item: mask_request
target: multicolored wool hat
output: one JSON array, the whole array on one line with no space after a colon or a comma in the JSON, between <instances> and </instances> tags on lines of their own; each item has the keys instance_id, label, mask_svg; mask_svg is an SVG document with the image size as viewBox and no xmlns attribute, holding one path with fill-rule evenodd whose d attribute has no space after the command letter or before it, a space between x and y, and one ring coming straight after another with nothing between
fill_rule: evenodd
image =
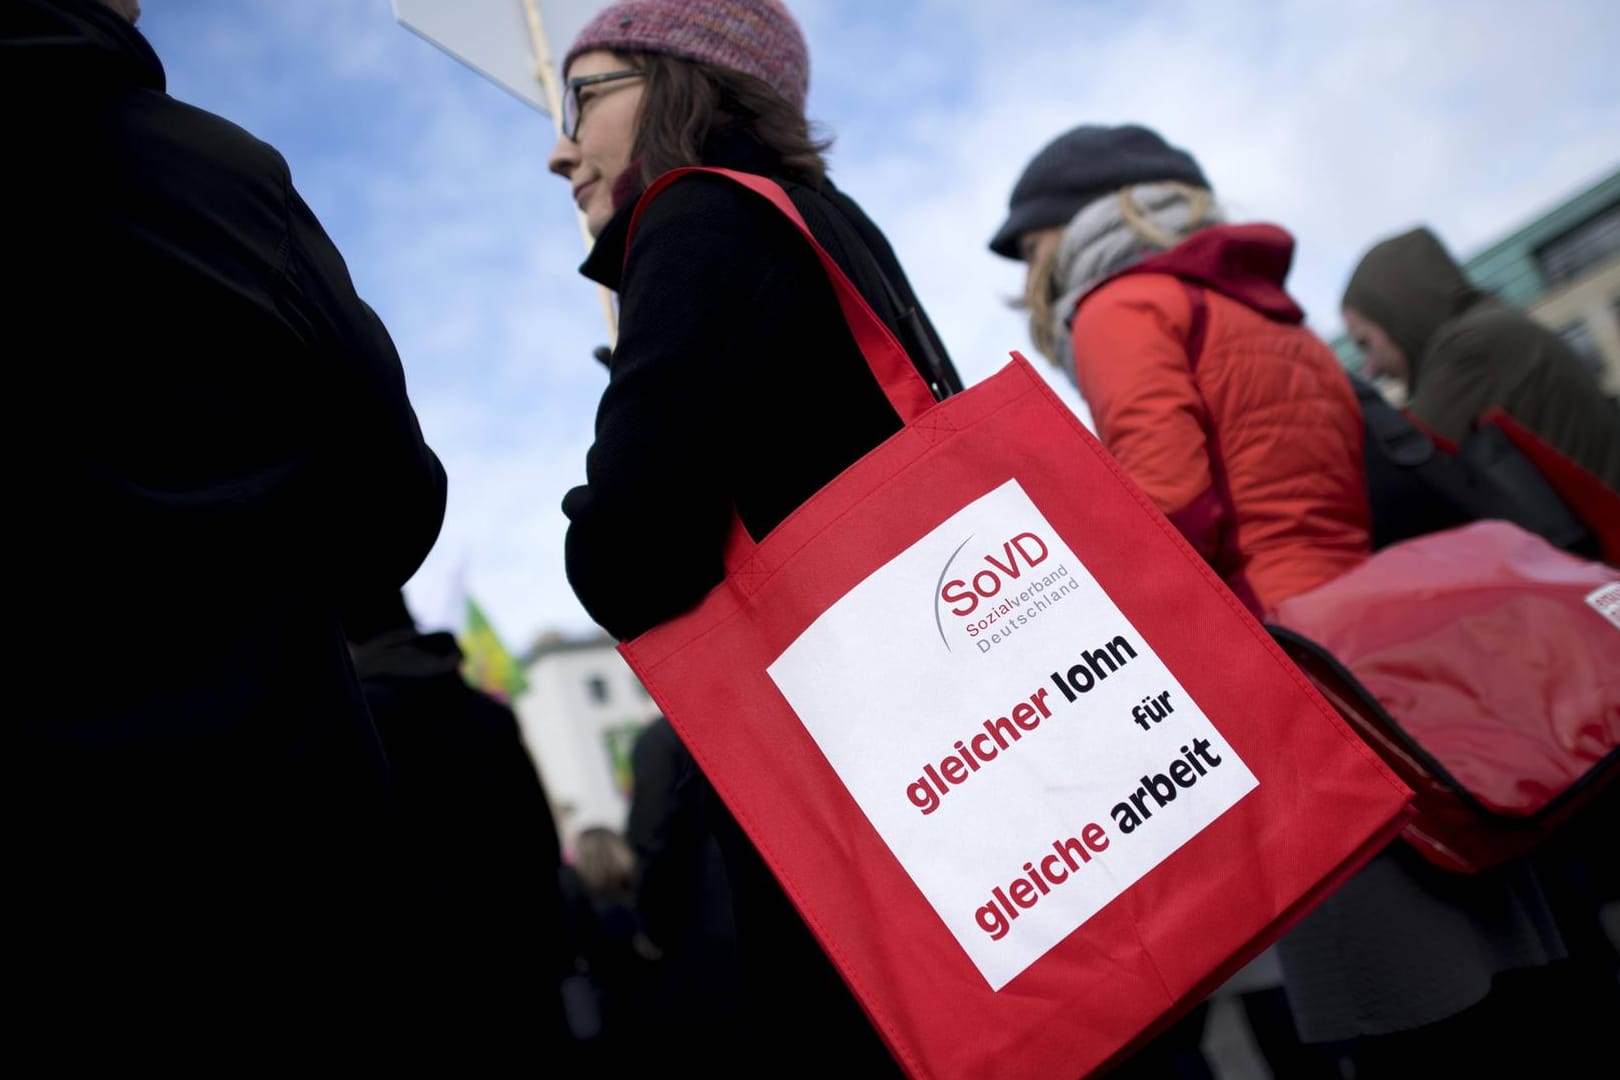
<instances>
[{"instance_id":1,"label":"multicolored wool hat","mask_svg":"<svg viewBox=\"0 0 1620 1080\"><path fill-rule=\"evenodd\" d=\"M577 55L594 50L661 53L735 70L761 79L802 112L808 91L809 63L807 47L797 23L782 4L773 0L624 0L602 10L580 32L563 62L564 73Z\"/></svg>"}]
</instances>

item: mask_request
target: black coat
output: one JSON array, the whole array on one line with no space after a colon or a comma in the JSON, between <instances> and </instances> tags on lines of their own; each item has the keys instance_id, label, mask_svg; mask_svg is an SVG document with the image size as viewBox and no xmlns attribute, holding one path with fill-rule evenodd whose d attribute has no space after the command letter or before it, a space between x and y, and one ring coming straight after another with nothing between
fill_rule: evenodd
<instances>
[{"instance_id":1,"label":"black coat","mask_svg":"<svg viewBox=\"0 0 1620 1080\"><path fill-rule=\"evenodd\" d=\"M510 706L470 686L460 674L461 653L451 635L401 628L355 647L355 661L391 770L399 809L403 864L400 892L389 902L408 918L394 948L410 991L400 1013L413 1019L411 1044L430 1054L447 1053L457 1069L520 1068L543 1075L572 1054L561 998L562 978L573 970L574 947L569 935L559 881L560 843L548 797Z\"/></svg>"},{"instance_id":2,"label":"black coat","mask_svg":"<svg viewBox=\"0 0 1620 1080\"><path fill-rule=\"evenodd\" d=\"M627 639L694 606L723 576L721 552L733 508L756 540L901 425L849 334L826 274L810 248L778 211L753 194L717 177L695 176L678 181L649 204L626 254L628 206L607 224L582 270L620 295L619 333L587 463L587 483L566 495L568 573L586 610L611 634ZM797 1067L875 1076L896 1068L872 1028L751 844L717 797L709 799L732 890L743 991L745 1054L778 1055L789 1045ZM785 186L814 234L926 373L925 348L944 355L885 239L854 202L827 184ZM764 173L746 145L710 143L705 162Z\"/></svg>"},{"instance_id":3,"label":"black coat","mask_svg":"<svg viewBox=\"0 0 1620 1080\"><path fill-rule=\"evenodd\" d=\"M632 753L633 784L625 835L637 858L636 905L647 937L662 951L653 969L645 1022L665 1049L682 1049L709 1068L727 1076L745 1065L735 1054L741 1003L735 922L730 887L709 804L716 797L667 718L659 716L638 735Z\"/></svg>"},{"instance_id":4,"label":"black coat","mask_svg":"<svg viewBox=\"0 0 1620 1080\"><path fill-rule=\"evenodd\" d=\"M327 1023L351 1032L376 982L376 904L390 825L388 775L335 612L341 590L401 586L433 546L443 515L446 476L418 428L395 349L274 149L223 119L168 97L160 60L134 28L95 0L9 0L0 7L0 139L10 285L2 294L13 402L11 511L24 572L14 610L27 612L36 648L25 677L53 694L52 704L7 721L6 789L27 825L13 871L38 979L35 1006L89 1027L116 1017L153 1042L198 1048L197 1035L274 1028L273 1048Z\"/></svg>"},{"instance_id":5,"label":"black coat","mask_svg":"<svg viewBox=\"0 0 1620 1080\"><path fill-rule=\"evenodd\" d=\"M721 551L733 506L754 539L760 539L818 489L901 426L846 328L830 285L812 251L780 213L757 196L719 178L696 176L678 181L648 205L625 260L630 207L617 214L602 232L582 272L620 294L619 335L586 464L587 483L566 494L569 581L588 612L612 635L625 640L695 605L722 578ZM819 191L798 183L785 185L814 234L922 367L918 337L938 344L886 240L855 203L827 182ZM747 152L733 150L722 162L749 172Z\"/></svg>"}]
</instances>

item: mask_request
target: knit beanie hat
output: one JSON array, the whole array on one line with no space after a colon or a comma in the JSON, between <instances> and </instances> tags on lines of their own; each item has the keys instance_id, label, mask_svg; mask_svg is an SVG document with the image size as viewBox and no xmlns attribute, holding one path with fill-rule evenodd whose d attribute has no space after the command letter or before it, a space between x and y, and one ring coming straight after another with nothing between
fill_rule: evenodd
<instances>
[{"instance_id":1,"label":"knit beanie hat","mask_svg":"<svg viewBox=\"0 0 1620 1080\"><path fill-rule=\"evenodd\" d=\"M1015 185L1009 200L1009 216L988 245L994 253L1010 259L1019 259L1018 238L1030 230L1067 224L1082 207L1102 196L1134 184L1158 181L1178 181L1207 189L1211 187L1192 155L1165 142L1157 133L1135 124L1115 127L1082 124L1052 141L1033 158Z\"/></svg>"},{"instance_id":2,"label":"knit beanie hat","mask_svg":"<svg viewBox=\"0 0 1620 1080\"><path fill-rule=\"evenodd\" d=\"M808 50L798 25L779 0L624 0L606 7L584 27L564 58L563 72L579 54L594 50L659 53L739 71L764 81L802 112L805 106L809 73Z\"/></svg>"}]
</instances>

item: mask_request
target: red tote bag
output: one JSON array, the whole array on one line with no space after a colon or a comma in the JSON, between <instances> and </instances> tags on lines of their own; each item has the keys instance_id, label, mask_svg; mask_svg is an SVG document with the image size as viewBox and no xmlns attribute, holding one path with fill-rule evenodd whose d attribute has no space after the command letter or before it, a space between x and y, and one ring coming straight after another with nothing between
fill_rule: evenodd
<instances>
[{"instance_id":1,"label":"red tote bag","mask_svg":"<svg viewBox=\"0 0 1620 1080\"><path fill-rule=\"evenodd\" d=\"M1190 1008L1400 832L1411 794L1311 688L1255 621L1021 356L977 386L937 404L900 346L818 245L849 326L905 427L833 480L756 546L735 529L726 579L694 609L620 647L773 871L900 1064L915 1078L1074 1078L1109 1064ZM786 194L768 179L721 172L773 203L815 244ZM690 170L656 181L642 204Z\"/></svg>"}]
</instances>

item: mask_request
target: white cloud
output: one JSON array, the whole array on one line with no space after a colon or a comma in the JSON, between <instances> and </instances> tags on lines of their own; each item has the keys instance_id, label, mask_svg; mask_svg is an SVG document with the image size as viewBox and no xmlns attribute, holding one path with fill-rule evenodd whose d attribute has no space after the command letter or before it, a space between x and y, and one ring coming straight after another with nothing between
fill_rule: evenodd
<instances>
[{"instance_id":1,"label":"white cloud","mask_svg":"<svg viewBox=\"0 0 1620 1080\"><path fill-rule=\"evenodd\" d=\"M1464 253L1620 163L1620 81L1613 77L1610 43L1620 39L1620 9L1600 3L1524 4L1371 3L1351 6L1250 0L1234 4L1156 3L1114 7L1058 3L937 5L972 23L978 53L948 60L973 95L944 105L893 100L884 84L852 72L840 90L858 99L858 146L846 137L838 175L884 225L965 368L983 375L1002 345L1024 343L1019 318L988 301L1018 291L1020 270L984 252L983 243L1002 217L1007 193L1025 161L1052 137L1080 122L1145 122L1196 154L1234 217L1273 220L1293 231L1300 244L1291 283L1320 333L1338 331L1337 298L1357 256L1375 240L1422 219ZM907 127L903 149L890 151L883 131Z\"/></svg>"},{"instance_id":2,"label":"white cloud","mask_svg":"<svg viewBox=\"0 0 1620 1080\"><path fill-rule=\"evenodd\" d=\"M1196 154L1235 217L1276 220L1300 240L1292 285L1319 332L1337 330L1337 296L1359 253L1380 237L1425 220L1464 254L1620 163L1620 81L1613 76L1613 42L1620 40L1620 7L1602 0L1539 3L1372 0L1352 6L1285 0L1131 3L789 0L805 27L813 55L811 114L835 135L834 176L888 233L965 376L978 379L1000 367L1009 348L1029 349L1021 315L1002 303L1021 289L1022 269L984 250L1023 163L1050 138L1078 122L1145 122ZM153 3L143 21L170 67L176 94L239 121L286 152L301 189L339 242L363 295L378 308L400 347L424 429L451 471L450 510L440 544L408 589L424 621L443 620L459 574L513 645L549 628L592 630L563 578L561 495L580 479L603 375L590 353L606 337L597 292L575 273L583 248L564 184L544 172L551 123L394 23L385 0L291 0L273 5L188 7L183 15ZM194 33L162 38L166 18ZM1065 400L1080 401L1053 371Z\"/></svg>"}]
</instances>

